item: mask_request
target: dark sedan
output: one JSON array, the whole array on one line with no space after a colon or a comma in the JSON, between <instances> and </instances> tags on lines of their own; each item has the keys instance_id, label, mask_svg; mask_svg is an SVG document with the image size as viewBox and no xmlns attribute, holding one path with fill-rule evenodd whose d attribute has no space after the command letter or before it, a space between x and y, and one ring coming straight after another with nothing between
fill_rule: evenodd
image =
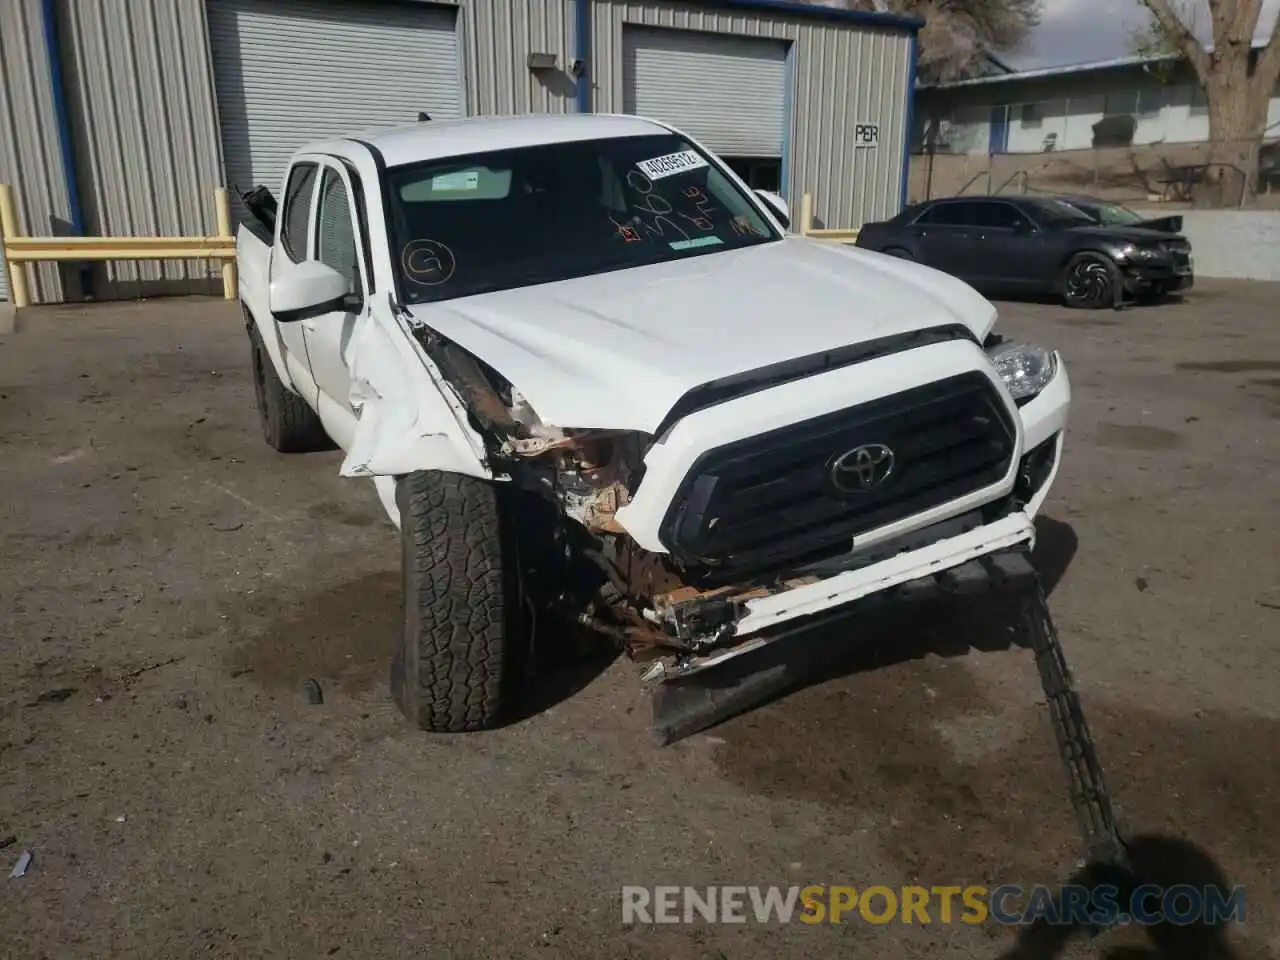
<instances>
[{"instance_id":1,"label":"dark sedan","mask_svg":"<svg viewBox=\"0 0 1280 960\"><path fill-rule=\"evenodd\" d=\"M1119 307L1125 299L1155 300L1170 293L1190 288L1194 281L1190 245L1183 236L1131 225L1103 224L1071 204L1058 199L1017 196L946 198L912 205L891 220L863 225L855 243L860 247L919 262L954 275L985 292L1060 295L1067 306L1079 308Z\"/></svg>"}]
</instances>

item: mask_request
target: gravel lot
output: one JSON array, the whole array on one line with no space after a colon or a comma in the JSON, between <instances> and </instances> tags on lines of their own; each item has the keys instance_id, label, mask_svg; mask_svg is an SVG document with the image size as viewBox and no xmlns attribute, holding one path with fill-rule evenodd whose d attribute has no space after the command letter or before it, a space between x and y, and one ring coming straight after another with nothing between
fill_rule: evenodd
<instances>
[{"instance_id":1,"label":"gravel lot","mask_svg":"<svg viewBox=\"0 0 1280 960\"><path fill-rule=\"evenodd\" d=\"M0 954L17 957L398 957L734 960L812 957L995 957L1015 942L1000 926L870 924L622 927L621 885L1060 883L1075 865L1076 829L1029 653L998 648L1010 627L994 604L925 609L842 626L806 642L857 648L811 686L666 750L655 747L636 667L624 661L564 668L548 678L554 694L524 722L490 734L449 738L409 730L386 694L387 663L398 623L398 550L369 483L338 478L339 454L280 457L259 438L240 313L223 302L190 300L27 310L0 344L1 529L0 836L5 873L23 848L36 859L22 880L0 880ZM1039 562L1125 827L1169 863L1192 848L1248 892L1248 923L1229 932L1232 955L1248 960L1279 955L1280 672L1274 659L1279 626L1280 286L1205 282L1182 303L1115 313L1072 313L1051 305L1004 304L1005 330L1063 348L1077 392L1067 458L1042 528ZM1137 930L1070 947L1068 955L1150 956ZM311 705L301 687L313 677L325 700Z\"/></svg>"}]
</instances>

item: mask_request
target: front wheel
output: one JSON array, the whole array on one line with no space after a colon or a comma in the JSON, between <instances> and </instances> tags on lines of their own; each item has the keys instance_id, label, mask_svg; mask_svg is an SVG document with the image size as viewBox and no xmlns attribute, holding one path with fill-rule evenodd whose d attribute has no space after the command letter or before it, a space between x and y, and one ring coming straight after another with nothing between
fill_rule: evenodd
<instances>
[{"instance_id":1,"label":"front wheel","mask_svg":"<svg viewBox=\"0 0 1280 960\"><path fill-rule=\"evenodd\" d=\"M1061 290L1064 303L1068 308L1083 309L1099 309L1115 306L1119 297L1123 292L1123 277L1113 260L1101 253L1083 252L1073 256L1064 269L1061 281Z\"/></svg>"},{"instance_id":2,"label":"front wheel","mask_svg":"<svg viewBox=\"0 0 1280 960\"><path fill-rule=\"evenodd\" d=\"M495 727L508 718L516 698L525 662L520 580L515 533L504 516L495 485L478 478L436 471L421 471L400 478L395 492L400 518L404 619L402 640L392 663L391 692L402 713L420 729L441 733L474 731Z\"/></svg>"}]
</instances>

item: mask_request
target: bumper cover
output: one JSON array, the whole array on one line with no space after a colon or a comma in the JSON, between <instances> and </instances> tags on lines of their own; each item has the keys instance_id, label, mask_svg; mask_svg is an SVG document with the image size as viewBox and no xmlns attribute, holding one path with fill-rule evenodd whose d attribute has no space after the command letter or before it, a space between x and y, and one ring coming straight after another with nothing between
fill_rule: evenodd
<instances>
[{"instance_id":1,"label":"bumper cover","mask_svg":"<svg viewBox=\"0 0 1280 960\"><path fill-rule=\"evenodd\" d=\"M887 600L924 598L948 593L965 593L1012 575L1009 566L993 559L1010 552L1024 553L1034 546L1035 530L1032 515L1020 510L1001 519L880 562L803 585L788 586L779 592L737 602L723 629L723 640L734 644L672 665L657 663L646 674L647 679L671 679L704 670L782 638L777 629L790 622L819 615L878 594Z\"/></svg>"}]
</instances>

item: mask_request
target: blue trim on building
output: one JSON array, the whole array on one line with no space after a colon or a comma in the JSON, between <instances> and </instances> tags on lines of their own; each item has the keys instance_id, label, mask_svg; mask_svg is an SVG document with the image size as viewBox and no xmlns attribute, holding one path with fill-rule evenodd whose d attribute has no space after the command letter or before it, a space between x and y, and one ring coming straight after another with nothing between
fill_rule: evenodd
<instances>
[{"instance_id":1,"label":"blue trim on building","mask_svg":"<svg viewBox=\"0 0 1280 960\"><path fill-rule=\"evenodd\" d=\"M84 236L84 225L75 158L72 132L65 90L64 75L58 31L55 0L42 0L42 20L49 70L50 85L59 141L61 159L68 202L71 234L75 236ZM82 294L90 295L91 273L88 264L80 264Z\"/></svg>"},{"instance_id":2,"label":"blue trim on building","mask_svg":"<svg viewBox=\"0 0 1280 960\"><path fill-rule=\"evenodd\" d=\"M575 0L575 34L576 46L575 57L583 62L582 71L576 79L576 110L580 113L590 113L592 108L591 88L593 81L591 66L592 32L592 0Z\"/></svg>"},{"instance_id":3,"label":"blue trim on building","mask_svg":"<svg viewBox=\"0 0 1280 960\"><path fill-rule=\"evenodd\" d=\"M924 26L924 21L913 17L867 11L842 9L815 5L797 0L702 0L701 5L709 7L722 7L744 9L777 15L790 15L807 18L839 21L867 26L908 30L914 34Z\"/></svg>"},{"instance_id":4,"label":"blue trim on building","mask_svg":"<svg viewBox=\"0 0 1280 960\"><path fill-rule=\"evenodd\" d=\"M913 34L910 39L908 74L906 90L906 111L903 150L903 162L900 189L900 211L907 206L909 193L911 147L914 129L915 115L915 100L918 68L919 40L917 35Z\"/></svg>"},{"instance_id":5,"label":"blue trim on building","mask_svg":"<svg viewBox=\"0 0 1280 960\"><path fill-rule=\"evenodd\" d=\"M793 124L793 109L795 74L795 42L788 42L785 66L785 82L783 108L783 129L782 152L780 160L779 195L787 199L788 205L792 206L791 198L790 161Z\"/></svg>"}]
</instances>

